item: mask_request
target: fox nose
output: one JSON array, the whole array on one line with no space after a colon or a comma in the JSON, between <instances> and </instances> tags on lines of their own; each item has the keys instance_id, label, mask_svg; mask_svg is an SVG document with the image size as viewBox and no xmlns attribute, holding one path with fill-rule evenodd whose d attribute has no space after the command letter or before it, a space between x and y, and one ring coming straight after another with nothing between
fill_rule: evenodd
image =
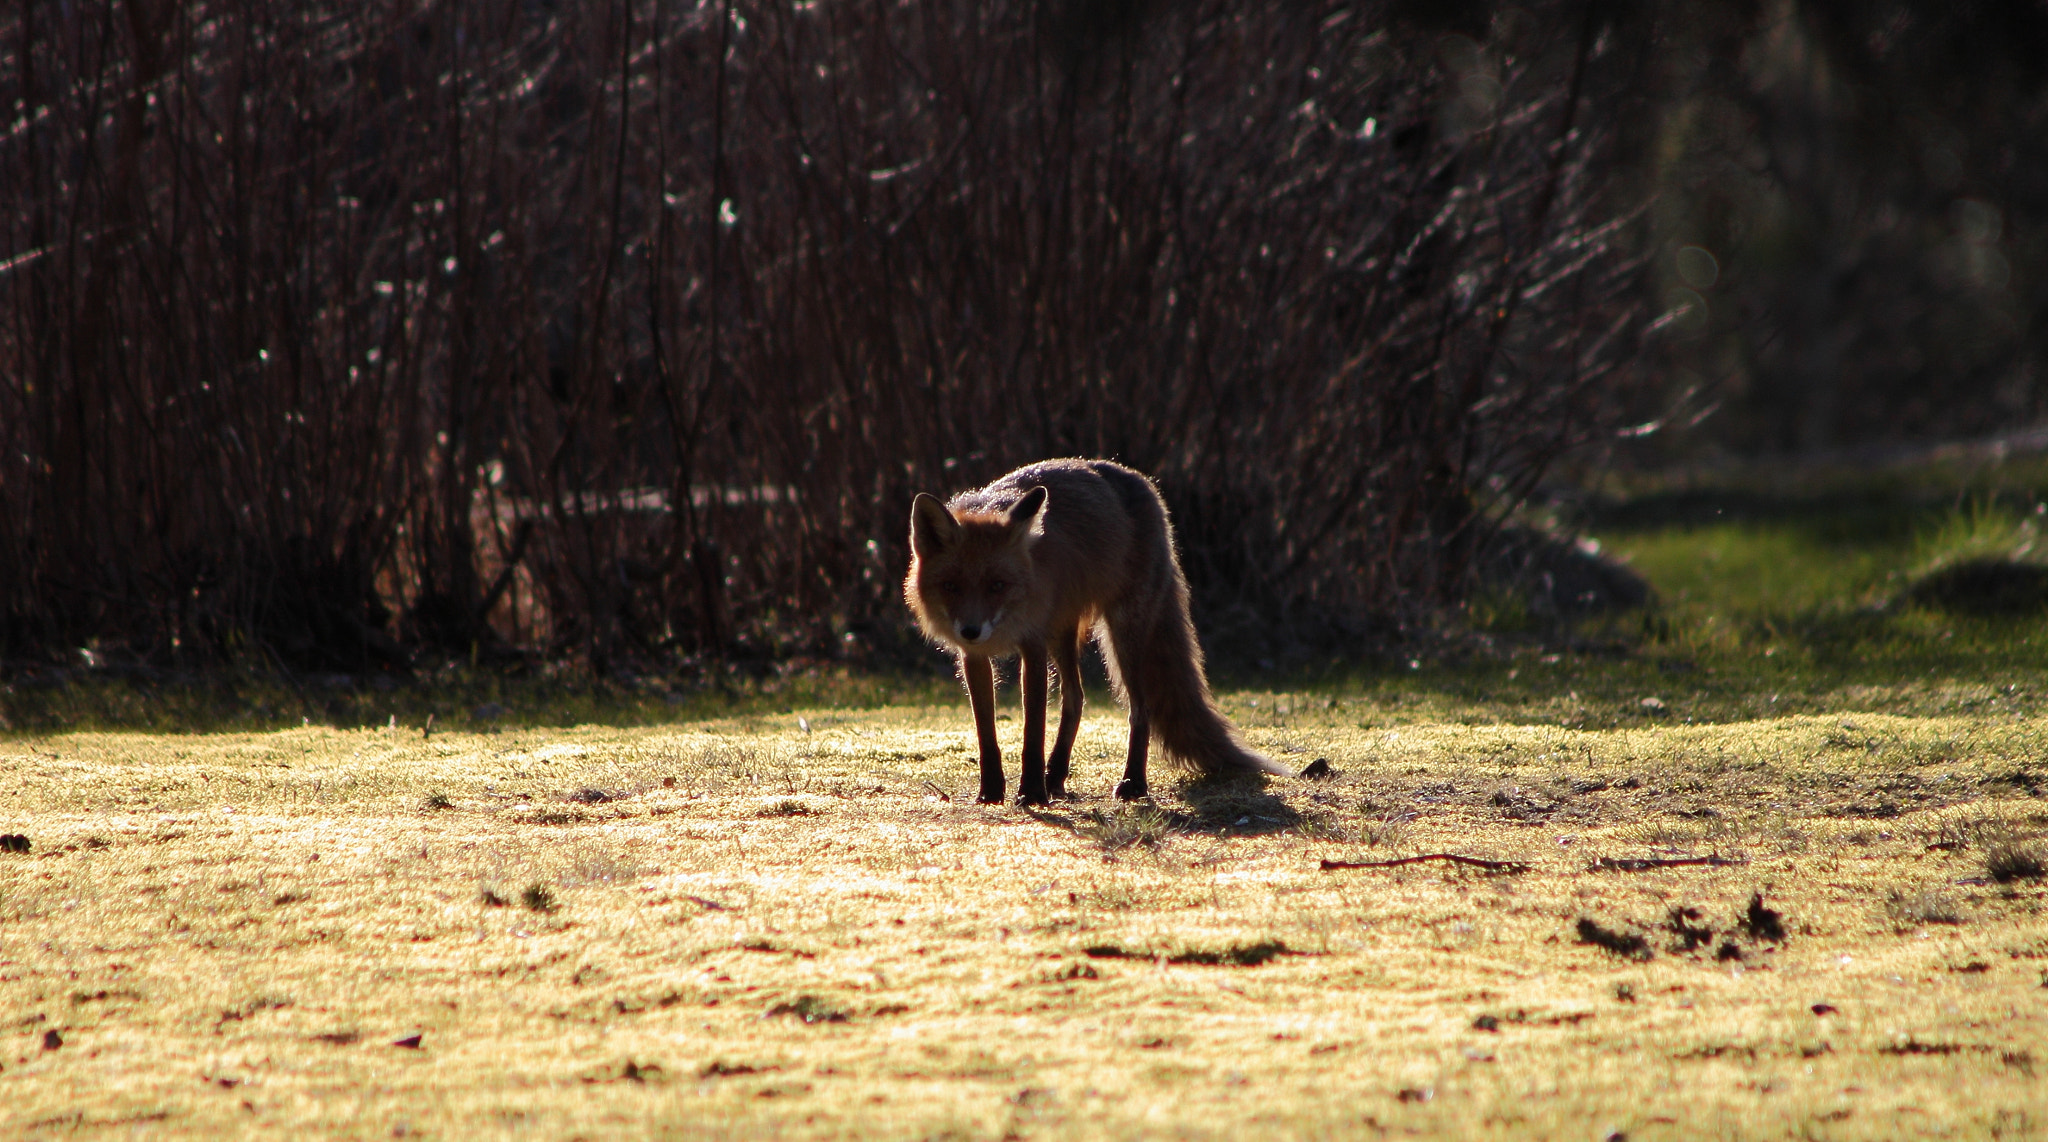
<instances>
[{"instance_id":1,"label":"fox nose","mask_svg":"<svg viewBox=\"0 0 2048 1142\"><path fill-rule=\"evenodd\" d=\"M988 631L988 624L973 624L964 622L957 624L957 629L960 636L965 642L974 643L981 641L986 635Z\"/></svg>"}]
</instances>

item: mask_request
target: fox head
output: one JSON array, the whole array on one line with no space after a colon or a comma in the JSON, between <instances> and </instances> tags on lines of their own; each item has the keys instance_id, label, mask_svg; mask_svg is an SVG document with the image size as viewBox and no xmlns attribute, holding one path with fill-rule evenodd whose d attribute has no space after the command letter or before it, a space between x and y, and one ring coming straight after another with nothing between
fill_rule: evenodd
<instances>
[{"instance_id":1,"label":"fox head","mask_svg":"<svg viewBox=\"0 0 2048 1142\"><path fill-rule=\"evenodd\" d=\"M917 495L911 515L912 560L905 596L927 634L936 640L979 653L1004 654L1014 650L1016 620L1023 619L1021 603L1033 587L1032 545L1043 532L1043 513L1048 493L1044 486L1036 486L1003 512L953 511L931 494Z\"/></svg>"}]
</instances>

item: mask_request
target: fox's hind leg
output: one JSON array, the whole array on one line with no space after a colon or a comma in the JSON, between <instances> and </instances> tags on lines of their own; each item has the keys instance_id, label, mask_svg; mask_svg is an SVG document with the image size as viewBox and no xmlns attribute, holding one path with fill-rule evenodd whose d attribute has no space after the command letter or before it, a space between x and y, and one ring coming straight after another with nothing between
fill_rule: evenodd
<instances>
[{"instance_id":1,"label":"fox's hind leg","mask_svg":"<svg viewBox=\"0 0 2048 1142\"><path fill-rule=\"evenodd\" d=\"M1061 701L1060 719L1054 746L1047 762L1046 786L1049 798L1063 799L1067 796L1066 781L1069 772L1071 751L1077 732L1083 705L1083 690L1079 668L1079 648L1081 632L1078 627L1071 632L1055 635L1052 653L1057 672Z\"/></svg>"},{"instance_id":2,"label":"fox's hind leg","mask_svg":"<svg viewBox=\"0 0 2048 1142\"><path fill-rule=\"evenodd\" d=\"M964 654L960 655L960 671L969 694L977 735L980 766L980 788L978 801L982 803L1000 803L1004 800L1005 782L995 728L994 687L992 664L987 656Z\"/></svg>"},{"instance_id":3,"label":"fox's hind leg","mask_svg":"<svg viewBox=\"0 0 2048 1142\"><path fill-rule=\"evenodd\" d=\"M1148 712L1141 695L1129 682L1124 655L1126 649L1137 644L1136 640L1129 640L1116 628L1128 626L1117 622L1114 613L1105 615L1095 630L1097 644L1109 673L1112 689L1128 709L1130 734L1125 774L1114 790L1119 800L1141 800L1149 794L1146 775L1150 735Z\"/></svg>"},{"instance_id":4,"label":"fox's hind leg","mask_svg":"<svg viewBox=\"0 0 2048 1142\"><path fill-rule=\"evenodd\" d=\"M1150 735L1149 718L1143 703L1135 693L1127 693L1130 735L1125 774L1115 789L1115 796L1120 800L1132 801L1145 798L1149 793L1146 774Z\"/></svg>"}]
</instances>

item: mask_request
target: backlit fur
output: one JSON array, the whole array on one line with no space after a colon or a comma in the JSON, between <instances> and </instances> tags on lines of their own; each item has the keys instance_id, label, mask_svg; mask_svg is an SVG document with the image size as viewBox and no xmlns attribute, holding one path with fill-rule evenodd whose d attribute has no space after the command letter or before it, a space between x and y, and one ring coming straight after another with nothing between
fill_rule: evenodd
<instances>
[{"instance_id":1,"label":"backlit fur","mask_svg":"<svg viewBox=\"0 0 2048 1142\"><path fill-rule=\"evenodd\" d=\"M1110 461L1055 460L1030 465L943 503L929 494L916 497L911 518L912 561L905 583L905 598L927 636L956 653L973 703L983 769L983 800L1000 798L1003 781L995 740L989 658L1017 655L1024 659L1025 719L1023 800L1036 802L1061 793L1080 712L1079 645L1092 635L1104 655L1116 694L1131 710L1132 738L1120 797L1143 796L1147 745L1155 738L1169 759L1206 776L1282 772L1276 764L1244 747L1209 695L1165 504L1147 477ZM1047 664L1057 670L1062 699L1059 738L1047 767L1041 759Z\"/></svg>"}]
</instances>

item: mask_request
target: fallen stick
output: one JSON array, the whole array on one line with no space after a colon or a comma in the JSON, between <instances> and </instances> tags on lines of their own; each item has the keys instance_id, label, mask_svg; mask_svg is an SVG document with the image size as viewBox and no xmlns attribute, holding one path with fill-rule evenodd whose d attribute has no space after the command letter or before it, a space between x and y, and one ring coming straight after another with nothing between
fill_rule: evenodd
<instances>
[{"instance_id":1,"label":"fallen stick","mask_svg":"<svg viewBox=\"0 0 2048 1142\"><path fill-rule=\"evenodd\" d=\"M1325 859L1321 861L1321 871L1356 869L1389 868L1431 861L1442 861L1483 869L1487 871L1517 874L1529 871L1531 866L1523 862L1490 860L1449 853L1435 853L1382 861L1350 862Z\"/></svg>"},{"instance_id":2,"label":"fallen stick","mask_svg":"<svg viewBox=\"0 0 2048 1142\"><path fill-rule=\"evenodd\" d=\"M1745 865L1749 862L1745 859L1733 859L1711 855L1704 857L1672 858L1599 858L1590 867L1590 871L1642 871L1666 868L1696 866L1721 867Z\"/></svg>"}]
</instances>

